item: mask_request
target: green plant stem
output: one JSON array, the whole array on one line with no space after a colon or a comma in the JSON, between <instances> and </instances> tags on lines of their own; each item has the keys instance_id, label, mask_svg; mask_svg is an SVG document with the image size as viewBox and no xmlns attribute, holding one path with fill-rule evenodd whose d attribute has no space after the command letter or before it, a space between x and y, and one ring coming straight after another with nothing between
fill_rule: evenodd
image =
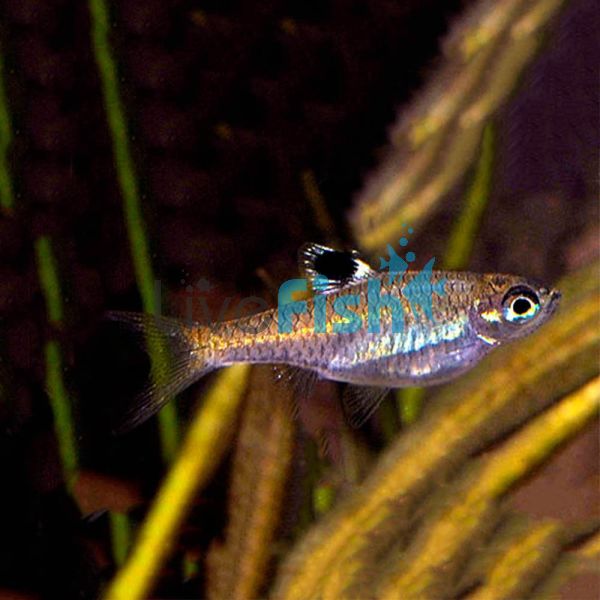
<instances>
[{"instance_id":1,"label":"green plant stem","mask_svg":"<svg viewBox=\"0 0 600 600\"><path fill-rule=\"evenodd\" d=\"M72 487L79 463L74 421L72 411L72 400L69 396L64 380L62 355L59 343L55 340L47 340L44 346L45 363L46 369L45 380L50 403L54 418L54 424L65 481L68 487ZM64 315L57 264L53 253L51 240L46 236L40 236L34 244L38 275L45 301L48 322L56 328L61 328ZM9 212L15 208L15 200L14 189L9 167L8 155L13 139L11 119L6 92L4 57L0 51L0 207Z\"/></svg>"},{"instance_id":2,"label":"green plant stem","mask_svg":"<svg viewBox=\"0 0 600 600\"><path fill-rule=\"evenodd\" d=\"M63 375L62 353L58 342L54 340L48 340L45 345L46 379L47 390L54 418L54 425L58 441L60 455L66 482L68 487L72 487L79 466L78 451L72 409L72 402L64 382Z\"/></svg>"},{"instance_id":3,"label":"green plant stem","mask_svg":"<svg viewBox=\"0 0 600 600\"><path fill-rule=\"evenodd\" d=\"M330 510L335 501L335 491L334 486L322 484L316 487L313 492L313 504L315 512L318 516L324 514Z\"/></svg>"},{"instance_id":4,"label":"green plant stem","mask_svg":"<svg viewBox=\"0 0 600 600\"><path fill-rule=\"evenodd\" d=\"M38 275L46 303L48 320L52 324L60 327L63 320L64 314L62 302L60 285L57 266L50 239L46 236L41 236L35 242L35 246L38 268Z\"/></svg>"},{"instance_id":5,"label":"green plant stem","mask_svg":"<svg viewBox=\"0 0 600 600\"><path fill-rule=\"evenodd\" d=\"M12 140L11 120L8 108L8 101L5 89L5 67L4 60L1 48L0 49L0 207L8 212L14 210L15 202L13 186L8 165L8 155Z\"/></svg>"},{"instance_id":6,"label":"green plant stem","mask_svg":"<svg viewBox=\"0 0 600 600\"><path fill-rule=\"evenodd\" d=\"M491 185L494 157L494 132L492 123L488 123L484 129L482 138L479 158L476 165L473 179L466 194L462 210L455 222L450 235L443 263L445 269L450 270L464 269L469 263L479 226L491 192Z\"/></svg>"},{"instance_id":7,"label":"green plant stem","mask_svg":"<svg viewBox=\"0 0 600 600\"><path fill-rule=\"evenodd\" d=\"M494 156L494 132L492 123L488 123L484 129L481 144L481 152L475 168L473 179L466 193L462 209L452 228L443 262L443 268L450 270L460 270L466 268L470 260L481 220L484 213L491 190ZM396 396L402 425L410 425L416 421L420 413L425 392L424 388L405 388L397 391Z\"/></svg>"},{"instance_id":8,"label":"green plant stem","mask_svg":"<svg viewBox=\"0 0 600 600\"><path fill-rule=\"evenodd\" d=\"M311 207L317 226L328 242L331 242L337 245L341 244L336 225L328 209L324 198L319 188L314 172L309 169L302 172L301 177L305 195Z\"/></svg>"},{"instance_id":9,"label":"green plant stem","mask_svg":"<svg viewBox=\"0 0 600 600\"><path fill-rule=\"evenodd\" d=\"M46 381L47 389L54 418L54 422L65 479L68 486L72 486L78 467L78 453L74 421L72 411L72 401L67 390L63 376L63 365L62 354L59 343L55 340L48 340L45 345ZM58 270L50 239L46 236L41 236L34 243L35 248L38 276L46 304L48 322L56 328L62 327L64 314Z\"/></svg>"},{"instance_id":10,"label":"green plant stem","mask_svg":"<svg viewBox=\"0 0 600 600\"><path fill-rule=\"evenodd\" d=\"M398 406L400 421L404 426L410 425L416 421L421 411L422 402L425 393L425 389L421 387L409 387L396 390L396 398Z\"/></svg>"},{"instance_id":11,"label":"green plant stem","mask_svg":"<svg viewBox=\"0 0 600 600\"><path fill-rule=\"evenodd\" d=\"M124 214L138 289L140 294L144 311L154 315L160 312L154 292L154 281L149 248L141 206L139 186L131 150L124 107L121 98L119 87L117 65L111 50L109 12L105 0L89 0L91 23L92 44L101 82L106 114L111 134L116 169L123 202ZM178 425L175 405L171 403L166 405L159 415L159 422L161 445L164 460L168 462L174 457L179 440ZM150 357L154 364L158 355L149 347Z\"/></svg>"},{"instance_id":12,"label":"green plant stem","mask_svg":"<svg viewBox=\"0 0 600 600\"><path fill-rule=\"evenodd\" d=\"M111 511L109 514L112 546L112 552L115 563L120 566L125 562L129 548L131 539L131 526L127 515L119 512Z\"/></svg>"}]
</instances>

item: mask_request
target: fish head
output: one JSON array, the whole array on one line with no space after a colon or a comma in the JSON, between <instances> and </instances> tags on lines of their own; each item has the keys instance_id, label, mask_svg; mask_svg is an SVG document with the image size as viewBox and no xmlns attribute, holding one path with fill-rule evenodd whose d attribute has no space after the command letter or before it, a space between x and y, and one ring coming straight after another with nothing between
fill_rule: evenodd
<instances>
[{"instance_id":1,"label":"fish head","mask_svg":"<svg viewBox=\"0 0 600 600\"><path fill-rule=\"evenodd\" d=\"M557 308L561 295L558 290L549 288L538 283L518 276L493 274L485 276L480 297L475 303L471 317L471 323L478 335L489 343L494 344L516 339L527 336L547 321Z\"/></svg>"}]
</instances>

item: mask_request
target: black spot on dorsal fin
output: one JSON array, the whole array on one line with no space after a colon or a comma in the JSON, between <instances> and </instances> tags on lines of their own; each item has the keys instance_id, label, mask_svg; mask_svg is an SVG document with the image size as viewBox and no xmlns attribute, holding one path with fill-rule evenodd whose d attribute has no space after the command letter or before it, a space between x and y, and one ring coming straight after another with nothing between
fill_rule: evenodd
<instances>
[{"instance_id":1,"label":"black spot on dorsal fin","mask_svg":"<svg viewBox=\"0 0 600 600\"><path fill-rule=\"evenodd\" d=\"M333 249L319 244L311 243L303 245L299 252L300 267L309 281L314 291L324 293L335 291L347 285L375 276L376 272L360 257L357 251L353 250L345 251Z\"/></svg>"}]
</instances>

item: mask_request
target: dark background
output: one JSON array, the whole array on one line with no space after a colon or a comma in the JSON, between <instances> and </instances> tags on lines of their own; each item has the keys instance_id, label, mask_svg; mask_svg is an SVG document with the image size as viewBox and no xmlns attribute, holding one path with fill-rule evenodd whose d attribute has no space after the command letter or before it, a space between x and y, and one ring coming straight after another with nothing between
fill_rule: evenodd
<instances>
[{"instance_id":1,"label":"dark background","mask_svg":"<svg viewBox=\"0 0 600 600\"><path fill-rule=\"evenodd\" d=\"M114 52L117 57L156 276L161 281L166 313L181 313L186 287L205 277L212 286L205 294L216 311L225 297L270 296L257 270L262 267L276 283L295 275L296 249L306 241L323 241L302 185L302 174L310 169L338 228L338 236L351 246L345 215L367 174L375 167L398 109L408 102L435 67L442 35L470 2L421 0L394 2L384 0L303 2L116 0L112 3ZM92 50L87 2L60 0L3 0L0 4L0 41L6 69L5 79L15 138L9 157L18 203L16 214L0 216L0 367L7 400L0 405L0 597L89 598L113 571L106 514L86 519L64 487L44 379L43 341L50 335L58 335L65 353L66 378L76 405L82 468L131 485L114 489L134 497L140 519L163 473L154 421L124 437L110 435L113 413L143 378L144 358L134 356L130 342L100 323L106 309L140 309L98 74ZM551 281L590 260L597 252L596 154L598 146L596 9L590 0L573 0L556 22L541 54L525 75L519 89L497 118L498 148L494 189L470 267L476 270L517 272ZM36 271L32 242L43 233L52 236L67 310L63 331L50 329ZM579 484L563 483L578 516L589 516L596 503L592 494L595 444L589 436L555 474L581 472ZM417 233L417 257L440 255L461 196L460 186L437 215ZM222 524L223 478L218 478L198 502L212 530L193 535L194 515L181 543L202 548ZM181 583L177 573L167 572L161 585L164 595L185 598L198 582ZM524 503L539 510L546 492L543 488ZM184 398L180 403L183 416L190 409Z\"/></svg>"}]
</instances>

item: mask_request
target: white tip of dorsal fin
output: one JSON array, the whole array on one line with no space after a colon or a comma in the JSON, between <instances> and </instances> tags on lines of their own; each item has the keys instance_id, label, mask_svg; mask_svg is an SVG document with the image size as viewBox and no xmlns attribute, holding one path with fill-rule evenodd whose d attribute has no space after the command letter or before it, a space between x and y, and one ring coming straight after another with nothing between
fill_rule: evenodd
<instances>
[{"instance_id":1,"label":"white tip of dorsal fin","mask_svg":"<svg viewBox=\"0 0 600 600\"><path fill-rule=\"evenodd\" d=\"M338 250L314 243L308 243L301 247L299 254L300 269L309 281L312 288L315 292L326 293L334 291L346 286L375 276L376 272L363 260L355 250Z\"/></svg>"}]
</instances>

